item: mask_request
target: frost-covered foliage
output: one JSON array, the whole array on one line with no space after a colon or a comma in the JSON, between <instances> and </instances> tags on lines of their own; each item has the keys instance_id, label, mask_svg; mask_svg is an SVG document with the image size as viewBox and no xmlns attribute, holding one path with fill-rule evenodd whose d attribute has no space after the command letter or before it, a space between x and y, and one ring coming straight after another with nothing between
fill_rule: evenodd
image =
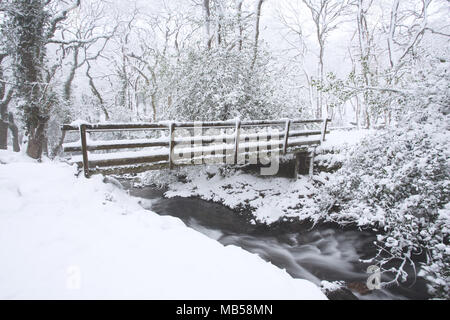
<instances>
[{"instance_id":1,"label":"frost-covered foliage","mask_svg":"<svg viewBox=\"0 0 450 320\"><path fill-rule=\"evenodd\" d=\"M171 67L170 74L171 79L166 90L169 91L170 101L164 111L164 117L168 119L185 120L226 120L238 117L242 119L266 119L278 116L282 106L274 97L275 83L268 67L269 57L265 56L257 59L256 63L252 65L251 51L245 52L240 52L219 48L208 51L191 50L181 58L178 64Z\"/></svg>"},{"instance_id":2,"label":"frost-covered foliage","mask_svg":"<svg viewBox=\"0 0 450 320\"><path fill-rule=\"evenodd\" d=\"M343 167L326 186L326 191L321 198L321 209L327 212L326 219L343 224L356 224L360 226L375 226L383 233L378 237L379 255L374 259L384 266L389 264L389 271L394 273L394 282L406 281L407 275L405 267L412 262L413 256L425 253L426 261L421 273L429 280L431 292L438 297L449 297L449 283L450 247L448 241L450 234L450 223L449 216L442 213L450 198L449 186L450 176L449 165L450 153L448 149L450 134L448 130L449 118L436 110L436 105L417 113L407 119L406 124L380 133L353 149ZM394 270L390 267L395 263Z\"/></svg>"},{"instance_id":3,"label":"frost-covered foliage","mask_svg":"<svg viewBox=\"0 0 450 320\"><path fill-rule=\"evenodd\" d=\"M341 169L326 184L324 192L318 197L319 213L324 214L324 219L342 224L356 224L361 227L376 227L381 233L378 237L379 254L374 258L387 272L393 273L394 277L392 283L407 281L408 274L406 270L408 266L415 268L414 261L419 255L426 259L421 265L420 275L428 280L430 293L439 298L448 298L450 294L450 248L449 244L450 228L450 220L448 212L450 172L449 168L450 154L448 149L449 133L450 82L449 63L444 59L430 59L427 65L413 72L407 77L410 82L401 84L406 88L404 93L391 96L391 106L397 121L397 125L365 140L358 146L349 151Z\"/></svg>"}]
</instances>

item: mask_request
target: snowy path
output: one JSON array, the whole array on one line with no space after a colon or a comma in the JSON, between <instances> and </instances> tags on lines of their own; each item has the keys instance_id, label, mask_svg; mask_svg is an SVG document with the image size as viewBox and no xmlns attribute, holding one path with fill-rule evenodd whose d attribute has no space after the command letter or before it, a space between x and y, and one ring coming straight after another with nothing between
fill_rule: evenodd
<instances>
[{"instance_id":1,"label":"snowy path","mask_svg":"<svg viewBox=\"0 0 450 320\"><path fill-rule=\"evenodd\" d=\"M308 281L291 278L286 272L235 246L225 246L187 227L178 219L159 216L152 212L143 210L136 201L114 186L103 184L99 176L89 179L75 178L73 169L64 164L50 163L38 164L28 161L0 165L0 281L0 299L50 298L67 299L95 298L110 299L277 299L326 299L317 287ZM1 151L0 162L8 162L12 158L10 153Z\"/></svg>"}]
</instances>

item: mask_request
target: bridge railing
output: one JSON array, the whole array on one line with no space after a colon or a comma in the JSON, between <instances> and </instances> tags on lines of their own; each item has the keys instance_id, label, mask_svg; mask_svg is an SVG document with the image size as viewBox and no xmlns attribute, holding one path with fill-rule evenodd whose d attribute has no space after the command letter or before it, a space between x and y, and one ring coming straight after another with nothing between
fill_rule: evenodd
<instances>
[{"instance_id":1,"label":"bridge railing","mask_svg":"<svg viewBox=\"0 0 450 320\"><path fill-rule=\"evenodd\" d=\"M250 159L266 163L273 154L281 155L310 146L320 145L325 139L327 133L327 126L330 119L320 120L285 119L272 121L242 121L238 120L209 122L170 122L126 124L92 124L62 125L61 130L68 132L75 132L79 134L79 141L62 145L65 153L82 153L73 157L69 160L82 168L86 177L96 173L109 174L117 174L134 173L167 168L171 169L177 166L220 163L233 164L244 163ZM118 132L141 132L153 137L135 139L93 140L92 135L100 133L116 133ZM160 132L160 136L156 138L156 132ZM110 152L128 150L124 152ZM92 152L102 152L96 154Z\"/></svg>"}]
</instances>

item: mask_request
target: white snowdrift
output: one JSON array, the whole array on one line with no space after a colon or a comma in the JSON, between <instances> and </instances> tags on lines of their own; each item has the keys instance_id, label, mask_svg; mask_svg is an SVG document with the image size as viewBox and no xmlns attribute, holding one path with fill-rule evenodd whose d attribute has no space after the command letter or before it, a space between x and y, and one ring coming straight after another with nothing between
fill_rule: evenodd
<instances>
[{"instance_id":1,"label":"white snowdrift","mask_svg":"<svg viewBox=\"0 0 450 320\"><path fill-rule=\"evenodd\" d=\"M0 165L0 299L222 299L326 299L317 286L307 281L291 278L286 272L239 248L232 246L226 247L187 227L178 219L159 216L152 212L143 210L134 199L112 185L104 184L101 177L94 177L89 180L75 177L73 169L64 164L50 162L39 164L27 161ZM0 163L11 157L10 152L0 151Z\"/></svg>"}]
</instances>

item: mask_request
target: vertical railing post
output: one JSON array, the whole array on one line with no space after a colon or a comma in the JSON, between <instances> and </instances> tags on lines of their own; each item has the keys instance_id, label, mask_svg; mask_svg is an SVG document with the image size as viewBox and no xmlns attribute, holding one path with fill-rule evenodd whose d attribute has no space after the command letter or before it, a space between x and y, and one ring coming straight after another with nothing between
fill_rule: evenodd
<instances>
[{"instance_id":1,"label":"vertical railing post","mask_svg":"<svg viewBox=\"0 0 450 320\"><path fill-rule=\"evenodd\" d=\"M327 116L324 120L322 127L321 138L321 139L322 144L325 140L325 137L327 129L328 123L328 118Z\"/></svg>"},{"instance_id":2,"label":"vertical railing post","mask_svg":"<svg viewBox=\"0 0 450 320\"><path fill-rule=\"evenodd\" d=\"M191 137L190 146L191 150L190 153L190 157L189 164L192 165L194 164L194 158L195 154L193 150L194 150L196 144L195 141L195 129L193 129ZM190 135L190 132L189 133Z\"/></svg>"},{"instance_id":3,"label":"vertical railing post","mask_svg":"<svg viewBox=\"0 0 450 320\"><path fill-rule=\"evenodd\" d=\"M171 122L169 126L169 140L170 138L169 146L169 168L171 171L174 167L174 156L175 138L175 123Z\"/></svg>"},{"instance_id":4,"label":"vertical railing post","mask_svg":"<svg viewBox=\"0 0 450 320\"><path fill-rule=\"evenodd\" d=\"M84 174L87 179L90 176L89 169L88 153L87 146L86 124L81 124L79 128L80 132L80 137L82 150L83 166Z\"/></svg>"},{"instance_id":5,"label":"vertical railing post","mask_svg":"<svg viewBox=\"0 0 450 320\"><path fill-rule=\"evenodd\" d=\"M235 135L235 145L234 156L234 160L235 164L238 164L238 155L239 151L240 135L241 123L240 119L238 119L236 120Z\"/></svg>"},{"instance_id":6,"label":"vertical railing post","mask_svg":"<svg viewBox=\"0 0 450 320\"><path fill-rule=\"evenodd\" d=\"M310 154L310 162L309 173L309 177L312 178L314 174L314 163L316 151L316 148L314 148L312 152Z\"/></svg>"},{"instance_id":7,"label":"vertical railing post","mask_svg":"<svg viewBox=\"0 0 450 320\"><path fill-rule=\"evenodd\" d=\"M222 140L223 154L222 160L223 164L227 164L227 130L226 128L221 130L221 135L223 135L224 136Z\"/></svg>"},{"instance_id":8,"label":"vertical railing post","mask_svg":"<svg viewBox=\"0 0 450 320\"><path fill-rule=\"evenodd\" d=\"M283 154L285 154L287 153L288 145L289 134L291 125L291 120L287 120L286 123L285 132L284 141L283 150Z\"/></svg>"}]
</instances>

